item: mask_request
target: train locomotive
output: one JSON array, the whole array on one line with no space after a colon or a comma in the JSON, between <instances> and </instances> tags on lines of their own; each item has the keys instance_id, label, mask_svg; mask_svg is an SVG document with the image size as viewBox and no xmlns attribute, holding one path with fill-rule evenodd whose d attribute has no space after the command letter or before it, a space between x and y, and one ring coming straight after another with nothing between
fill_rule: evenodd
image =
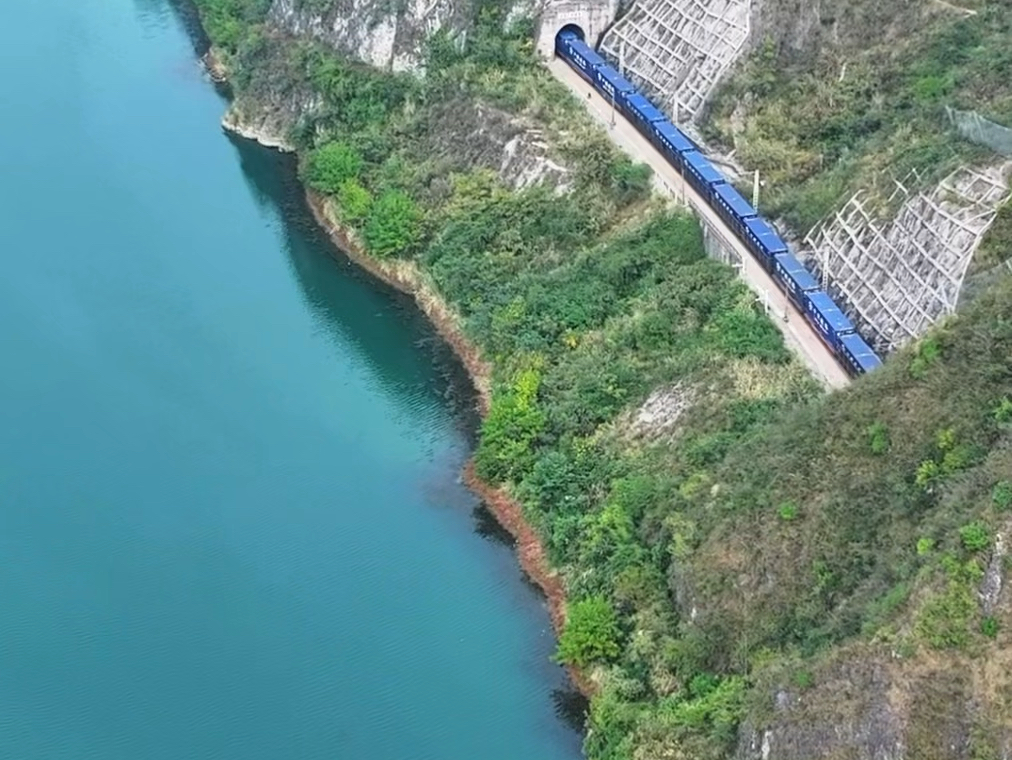
<instances>
[{"instance_id":1,"label":"train locomotive","mask_svg":"<svg viewBox=\"0 0 1012 760\"><path fill-rule=\"evenodd\" d=\"M621 112L666 159L713 210L767 271L852 377L864 374L880 366L881 360L860 335L851 321L820 286L814 277L790 251L787 245L771 226L700 151L698 146L575 32L569 27L557 34L555 53L573 68Z\"/></svg>"}]
</instances>

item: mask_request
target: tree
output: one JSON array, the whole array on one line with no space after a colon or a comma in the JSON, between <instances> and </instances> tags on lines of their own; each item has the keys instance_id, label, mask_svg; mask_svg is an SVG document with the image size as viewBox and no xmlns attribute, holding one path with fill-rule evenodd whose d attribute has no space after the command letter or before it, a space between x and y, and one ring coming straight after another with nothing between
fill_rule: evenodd
<instances>
[{"instance_id":1,"label":"tree","mask_svg":"<svg viewBox=\"0 0 1012 760\"><path fill-rule=\"evenodd\" d=\"M376 256L382 257L401 252L411 247L418 241L419 233L420 213L414 201L402 191L392 190L386 192L377 199L368 215L364 232L365 241L371 253Z\"/></svg>"},{"instance_id":2,"label":"tree","mask_svg":"<svg viewBox=\"0 0 1012 760\"><path fill-rule=\"evenodd\" d=\"M338 142L331 142L313 151L308 158L306 177L311 187L329 195L338 195L343 184L350 180L355 180L361 171L363 162L361 157L355 149L346 143Z\"/></svg>"},{"instance_id":3,"label":"tree","mask_svg":"<svg viewBox=\"0 0 1012 760\"><path fill-rule=\"evenodd\" d=\"M338 193L338 201L345 219L352 222L359 222L367 217L372 201L372 196L359 182L353 179L349 179L342 184Z\"/></svg>"},{"instance_id":4,"label":"tree","mask_svg":"<svg viewBox=\"0 0 1012 760\"><path fill-rule=\"evenodd\" d=\"M620 649L618 641L620 634L616 614L607 600L599 595L579 601L568 607L566 624L559 641L557 660L583 668L591 663L611 660L619 655Z\"/></svg>"},{"instance_id":5,"label":"tree","mask_svg":"<svg viewBox=\"0 0 1012 760\"><path fill-rule=\"evenodd\" d=\"M484 479L497 483L512 478L516 479L528 472L535 462L535 448L537 440L545 427L545 417L537 402L537 398L541 380L540 373L535 369L528 369L519 373L510 386L496 389L493 395L491 408L482 426L480 443L475 456L475 464L479 475Z\"/></svg>"}]
</instances>

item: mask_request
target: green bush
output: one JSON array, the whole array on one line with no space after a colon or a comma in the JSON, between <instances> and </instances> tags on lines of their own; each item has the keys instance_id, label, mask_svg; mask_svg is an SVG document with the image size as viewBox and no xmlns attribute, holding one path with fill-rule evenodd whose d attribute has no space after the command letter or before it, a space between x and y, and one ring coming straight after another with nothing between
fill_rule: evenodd
<instances>
[{"instance_id":1,"label":"green bush","mask_svg":"<svg viewBox=\"0 0 1012 760\"><path fill-rule=\"evenodd\" d=\"M624 206L647 197L650 191L650 184L653 171L648 165L640 163L634 163L621 155L612 165L611 169L610 182L618 204Z\"/></svg>"},{"instance_id":2,"label":"green bush","mask_svg":"<svg viewBox=\"0 0 1012 760\"><path fill-rule=\"evenodd\" d=\"M494 391L490 410L482 425L480 444L475 456L476 469L481 477L495 483L517 477L529 471L536 459L535 444L545 425L545 418L537 403L537 398L541 381L540 372L530 369L519 373L512 386Z\"/></svg>"},{"instance_id":3,"label":"green bush","mask_svg":"<svg viewBox=\"0 0 1012 760\"><path fill-rule=\"evenodd\" d=\"M597 596L578 601L567 606L567 619L559 641L557 659L564 663L584 667L594 663L610 661L617 657L621 650L619 644L620 633L615 612L604 597Z\"/></svg>"},{"instance_id":4,"label":"green bush","mask_svg":"<svg viewBox=\"0 0 1012 760\"><path fill-rule=\"evenodd\" d=\"M372 196L356 179L347 179L340 187L337 198L343 215L346 220L354 223L364 220L367 216L372 204Z\"/></svg>"},{"instance_id":5,"label":"green bush","mask_svg":"<svg viewBox=\"0 0 1012 760\"><path fill-rule=\"evenodd\" d=\"M675 731L705 731L714 741L725 745L733 741L744 704L745 682L739 677L723 678L714 686L701 695L688 699L676 697L665 700L665 707Z\"/></svg>"},{"instance_id":6,"label":"green bush","mask_svg":"<svg viewBox=\"0 0 1012 760\"><path fill-rule=\"evenodd\" d=\"M918 466L915 478L915 482L927 492L931 493L941 481L943 476L941 468L937 462L933 460L923 460Z\"/></svg>"},{"instance_id":7,"label":"green bush","mask_svg":"<svg viewBox=\"0 0 1012 760\"><path fill-rule=\"evenodd\" d=\"M311 152L308 156L305 175L311 187L329 195L336 196L346 182L357 179L363 167L363 160L356 150L349 144L342 142L331 142Z\"/></svg>"},{"instance_id":8,"label":"green bush","mask_svg":"<svg viewBox=\"0 0 1012 760\"><path fill-rule=\"evenodd\" d=\"M960 528L959 533L962 545L970 552L977 552L989 547L991 542L991 533L987 526L978 521L976 521L965 525Z\"/></svg>"},{"instance_id":9,"label":"green bush","mask_svg":"<svg viewBox=\"0 0 1012 760\"><path fill-rule=\"evenodd\" d=\"M796 519L799 512L797 504L790 502L783 502L778 508L778 513L781 519L785 521L792 521Z\"/></svg>"},{"instance_id":10,"label":"green bush","mask_svg":"<svg viewBox=\"0 0 1012 760\"><path fill-rule=\"evenodd\" d=\"M878 455L884 454L888 451L890 444L888 428L883 422L874 422L868 429L869 446L873 454Z\"/></svg>"},{"instance_id":11,"label":"green bush","mask_svg":"<svg viewBox=\"0 0 1012 760\"><path fill-rule=\"evenodd\" d=\"M1012 400L1008 396L1002 398L998 405L994 408L993 415L994 418L999 424L1003 424L1012 422Z\"/></svg>"},{"instance_id":12,"label":"green bush","mask_svg":"<svg viewBox=\"0 0 1012 760\"><path fill-rule=\"evenodd\" d=\"M402 254L411 250L419 240L421 215L416 203L406 194L398 190L388 190L373 203L368 215L363 233L369 252L378 257L385 257L394 254Z\"/></svg>"},{"instance_id":13,"label":"green bush","mask_svg":"<svg viewBox=\"0 0 1012 760\"><path fill-rule=\"evenodd\" d=\"M917 632L935 649L947 649L960 648L966 645L969 639L969 624L978 607L972 591L968 584L958 581L950 581L945 592L937 596L927 603L922 610L917 622Z\"/></svg>"},{"instance_id":14,"label":"green bush","mask_svg":"<svg viewBox=\"0 0 1012 760\"><path fill-rule=\"evenodd\" d=\"M811 671L807 670L800 670L795 672L793 680L796 686L802 689L810 688L814 683L814 677Z\"/></svg>"},{"instance_id":15,"label":"green bush","mask_svg":"<svg viewBox=\"0 0 1012 760\"><path fill-rule=\"evenodd\" d=\"M255 25L265 20L270 6L270 0L193 0L199 12L205 29L214 44L228 53L235 53L252 30Z\"/></svg>"},{"instance_id":16,"label":"green bush","mask_svg":"<svg viewBox=\"0 0 1012 760\"><path fill-rule=\"evenodd\" d=\"M909 367L910 375L916 379L922 379L926 376L928 369L938 361L941 355L941 347L936 339L932 337L928 337L921 340L916 349L914 356L911 360Z\"/></svg>"},{"instance_id":17,"label":"green bush","mask_svg":"<svg viewBox=\"0 0 1012 760\"><path fill-rule=\"evenodd\" d=\"M981 633L989 638L996 638L999 628L999 622L992 616L987 616L982 619L981 624Z\"/></svg>"},{"instance_id":18,"label":"green bush","mask_svg":"<svg viewBox=\"0 0 1012 760\"><path fill-rule=\"evenodd\" d=\"M997 508L1004 511L1012 507L1012 481L1003 480L996 483L992 490L992 501Z\"/></svg>"}]
</instances>

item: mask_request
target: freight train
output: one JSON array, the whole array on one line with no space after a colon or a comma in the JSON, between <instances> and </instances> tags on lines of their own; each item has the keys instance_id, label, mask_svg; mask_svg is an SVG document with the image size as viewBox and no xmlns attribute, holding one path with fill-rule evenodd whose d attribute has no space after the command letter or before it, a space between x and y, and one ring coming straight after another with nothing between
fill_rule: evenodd
<instances>
[{"instance_id":1,"label":"freight train","mask_svg":"<svg viewBox=\"0 0 1012 760\"><path fill-rule=\"evenodd\" d=\"M881 360L860 335L851 321L820 286L814 277L789 250L787 245L771 226L702 153L697 145L591 47L571 28L564 28L556 37L555 52L606 98L639 130L725 223L732 232L770 274L851 376L864 374L880 366Z\"/></svg>"}]
</instances>

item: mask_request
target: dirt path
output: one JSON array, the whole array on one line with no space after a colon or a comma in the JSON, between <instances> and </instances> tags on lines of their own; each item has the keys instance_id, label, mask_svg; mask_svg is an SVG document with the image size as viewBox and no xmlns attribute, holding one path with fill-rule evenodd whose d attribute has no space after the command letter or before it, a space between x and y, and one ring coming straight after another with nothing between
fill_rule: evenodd
<instances>
[{"instance_id":1,"label":"dirt path","mask_svg":"<svg viewBox=\"0 0 1012 760\"><path fill-rule=\"evenodd\" d=\"M547 65L552 74L571 89L590 114L605 127L614 143L634 159L650 165L654 172L654 184L659 192L689 204L710 229L741 257L742 265L738 273L747 284L768 307L771 317L784 335L786 344L803 362L818 380L831 390L849 385L850 379L833 355L769 275L715 213L679 175L654 147L618 112L567 64L558 58L552 58Z\"/></svg>"}]
</instances>

